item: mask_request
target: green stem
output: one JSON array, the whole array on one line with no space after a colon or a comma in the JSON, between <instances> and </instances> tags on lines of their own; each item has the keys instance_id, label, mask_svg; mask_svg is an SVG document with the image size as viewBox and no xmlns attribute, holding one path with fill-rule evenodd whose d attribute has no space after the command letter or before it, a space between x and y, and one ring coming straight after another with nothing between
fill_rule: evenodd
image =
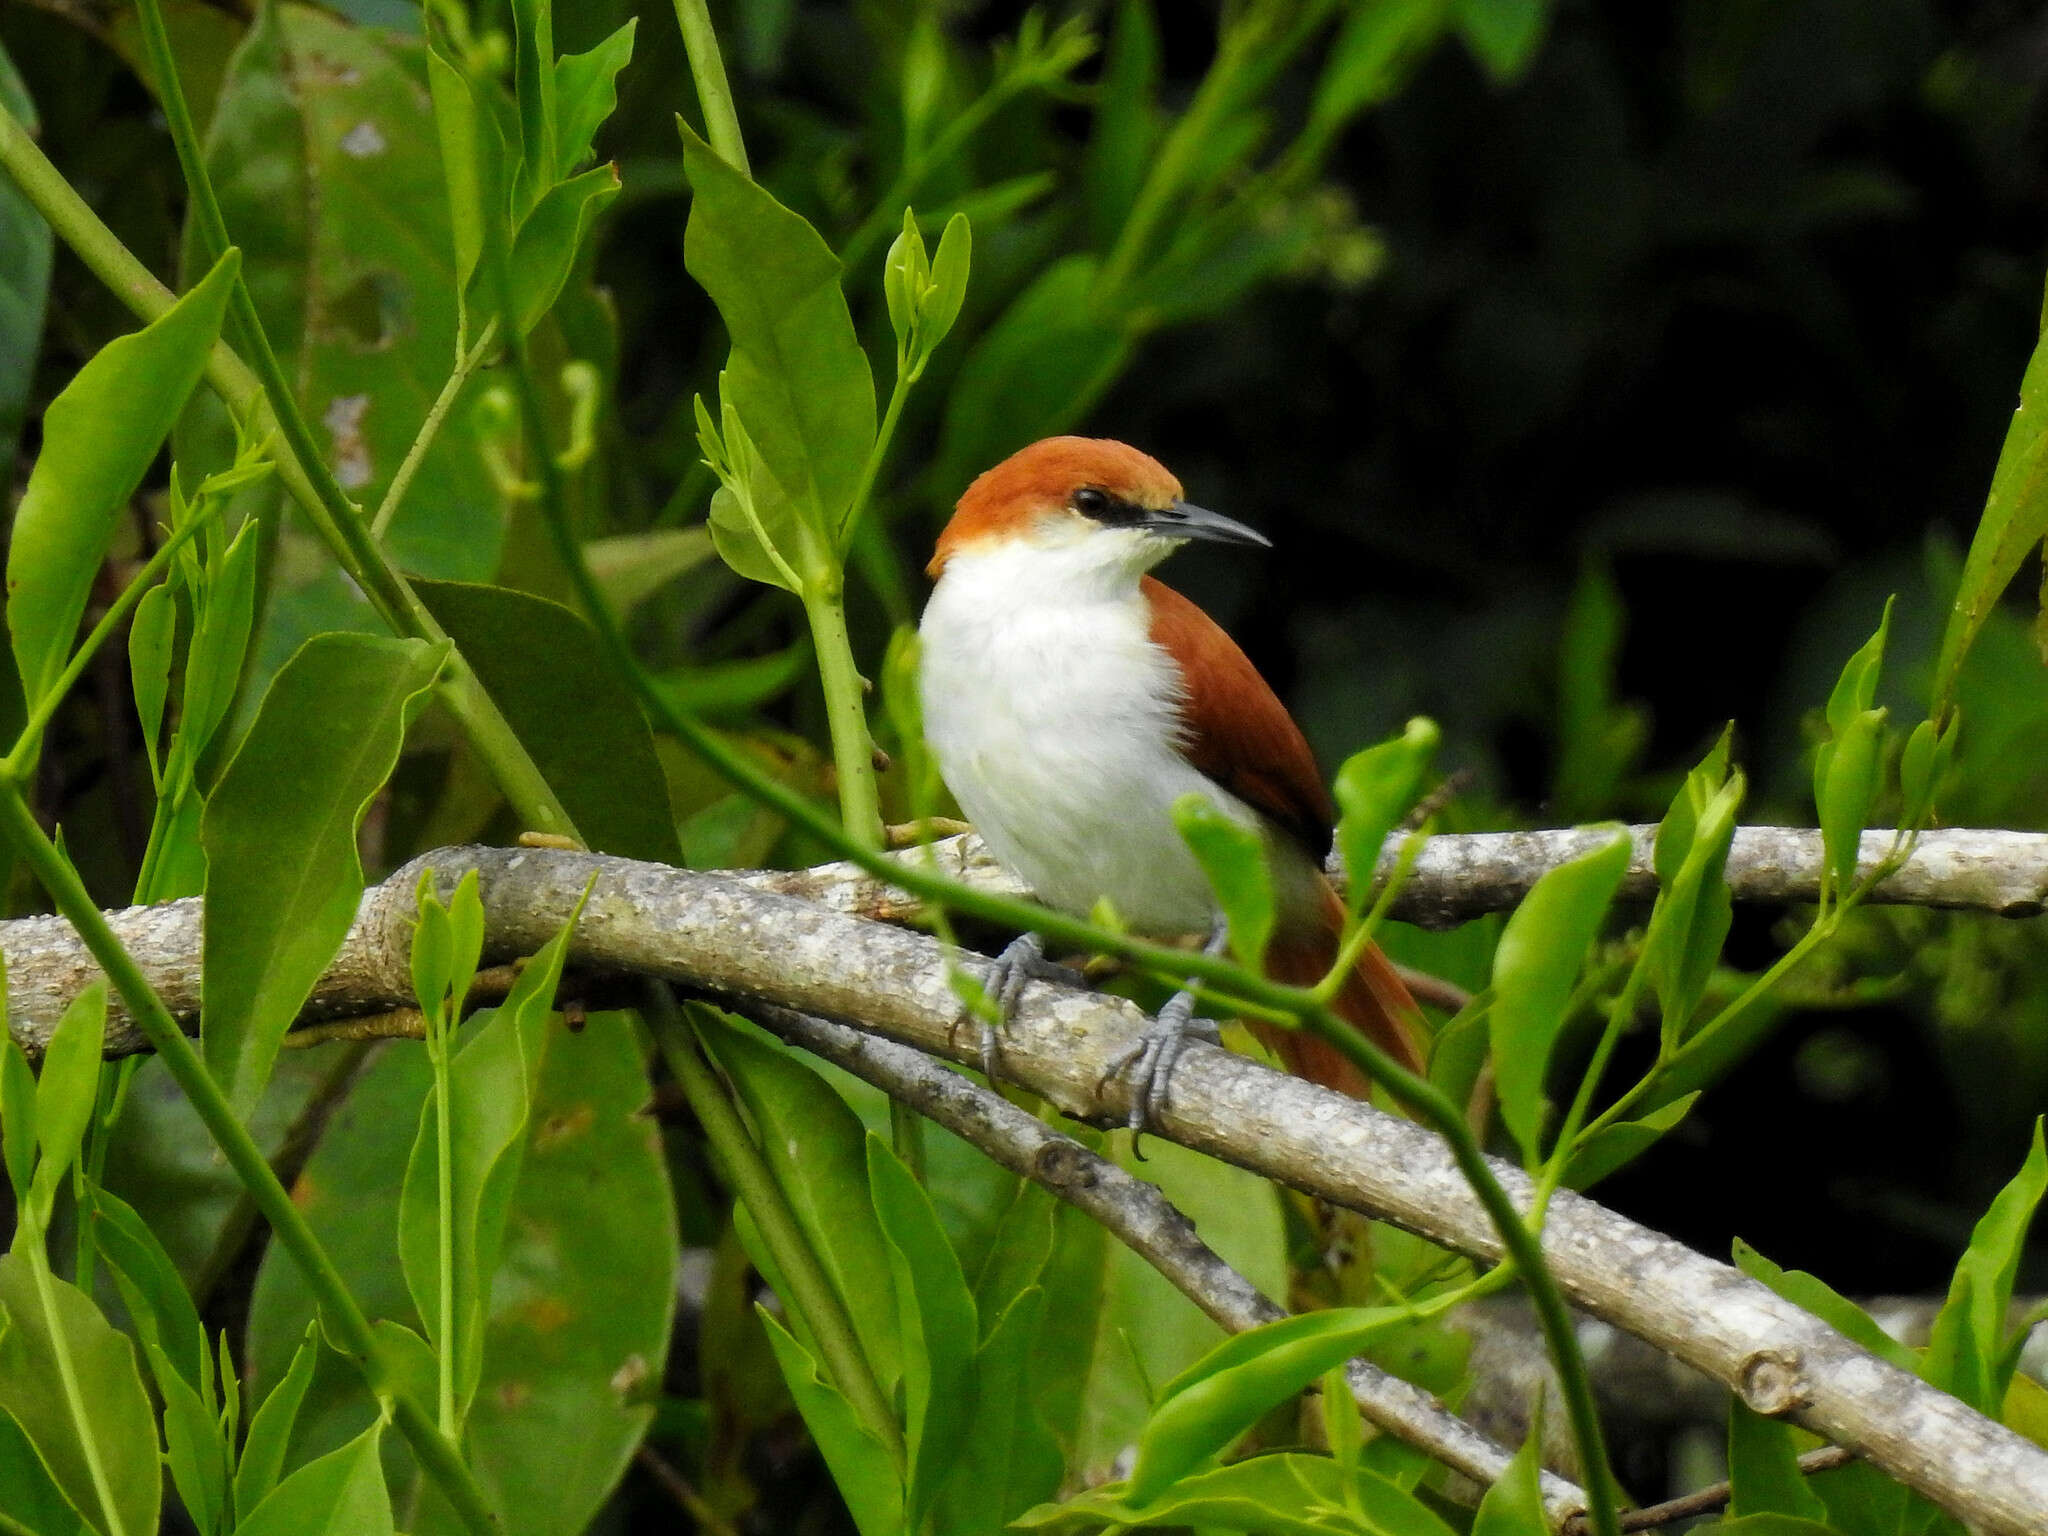
<instances>
[{"instance_id":1,"label":"green stem","mask_svg":"<svg viewBox=\"0 0 2048 1536\"><path fill-rule=\"evenodd\" d=\"M495 337L498 321L495 315L486 323L475 344L460 356L393 477L371 521L371 537L381 544L425 455L438 436L447 415L464 386L485 357Z\"/></svg>"},{"instance_id":2,"label":"green stem","mask_svg":"<svg viewBox=\"0 0 2048 1536\"><path fill-rule=\"evenodd\" d=\"M126 1528L112 1492L72 1357L69 1342L57 1311L53 1281L40 1233L35 1233L35 1240L26 1245L25 1259L32 1276L50 1333L51 1345L64 1398L72 1418L95 1493L110 1536L126 1536Z\"/></svg>"},{"instance_id":3,"label":"green stem","mask_svg":"<svg viewBox=\"0 0 2048 1536\"><path fill-rule=\"evenodd\" d=\"M47 159L16 118L0 104L0 166L79 258L143 321L153 321L170 309L177 299L120 242ZM357 514L337 523L313 476L325 472L317 453L301 454L308 437L286 435L288 451L276 460L280 481L385 623L397 633L439 643L448 638L398 572L386 561ZM509 802L531 829L574 835L574 825L459 650L443 670L438 695L464 730ZM216 345L206 366L206 379L232 413L247 421L268 413L264 386L224 340Z\"/></svg>"},{"instance_id":4,"label":"green stem","mask_svg":"<svg viewBox=\"0 0 2048 1536\"><path fill-rule=\"evenodd\" d=\"M1540 1227L1550 1200L1564 1178L1597 1089L1620 1038L1632 1020L1647 970L1647 949L1636 960L1618 998L1609 1011L1606 1024L1583 1073L1577 1091L1557 1135L1549 1161L1542 1170L1532 1211L1532 1220Z\"/></svg>"},{"instance_id":5,"label":"green stem","mask_svg":"<svg viewBox=\"0 0 2048 1536\"><path fill-rule=\"evenodd\" d=\"M706 126L708 140L715 152L729 164L750 177L751 173L719 44L704 0L674 0L674 8Z\"/></svg>"},{"instance_id":6,"label":"green stem","mask_svg":"<svg viewBox=\"0 0 2048 1536\"><path fill-rule=\"evenodd\" d=\"M842 824L851 838L866 847L879 850L884 844L884 826L880 808L873 743L865 713L866 684L855 664L844 611L843 578L836 569L807 583L801 595L813 636L815 654L826 701L829 734L832 743Z\"/></svg>"},{"instance_id":7,"label":"green stem","mask_svg":"<svg viewBox=\"0 0 2048 1536\"><path fill-rule=\"evenodd\" d=\"M1006 79L997 81L957 115L926 147L906 160L903 167L866 218L845 243L840 253L842 267L850 271L864 263L895 228L900 227L903 209L935 165L943 164L1022 88L1024 83Z\"/></svg>"},{"instance_id":8,"label":"green stem","mask_svg":"<svg viewBox=\"0 0 2048 1536\"><path fill-rule=\"evenodd\" d=\"M837 542L841 564L851 548L893 438L906 400L921 371L908 372L899 358L895 381L874 441L842 521Z\"/></svg>"},{"instance_id":9,"label":"green stem","mask_svg":"<svg viewBox=\"0 0 2048 1536\"><path fill-rule=\"evenodd\" d=\"M0 772L0 833L12 844L118 990L138 1028L146 1036L287 1253L293 1258L320 1308L327 1333L358 1368L372 1393L385 1400L416 1457L466 1528L478 1536L499 1536L499 1526L472 1474L414 1400L398 1386L396 1373L345 1281L177 1023L113 931L78 876L32 816L17 780Z\"/></svg>"},{"instance_id":10,"label":"green stem","mask_svg":"<svg viewBox=\"0 0 2048 1536\"><path fill-rule=\"evenodd\" d=\"M791 1292L790 1301L809 1325L829 1374L853 1408L902 1468L906 1455L901 1428L870 1367L846 1308L818 1259L768 1165L740 1119L739 1113L704 1057L697 1032L663 989L649 989L656 994L650 1011L662 1053L740 1200L744 1203Z\"/></svg>"}]
</instances>

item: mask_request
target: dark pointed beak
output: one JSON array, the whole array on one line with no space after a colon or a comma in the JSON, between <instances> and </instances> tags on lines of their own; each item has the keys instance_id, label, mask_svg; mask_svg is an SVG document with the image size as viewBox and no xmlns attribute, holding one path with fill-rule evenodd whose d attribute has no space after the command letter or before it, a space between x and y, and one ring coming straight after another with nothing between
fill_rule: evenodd
<instances>
[{"instance_id":1,"label":"dark pointed beak","mask_svg":"<svg viewBox=\"0 0 2048 1536\"><path fill-rule=\"evenodd\" d=\"M1268 538L1249 526L1215 512L1184 501L1176 501L1167 508L1146 517L1139 526L1167 537L1193 540L1197 539L1270 548L1272 544Z\"/></svg>"}]
</instances>

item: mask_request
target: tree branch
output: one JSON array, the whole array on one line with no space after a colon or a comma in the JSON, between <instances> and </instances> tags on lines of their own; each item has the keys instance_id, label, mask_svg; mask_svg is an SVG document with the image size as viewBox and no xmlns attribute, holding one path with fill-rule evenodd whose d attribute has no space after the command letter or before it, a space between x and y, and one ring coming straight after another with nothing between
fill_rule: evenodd
<instances>
[{"instance_id":1,"label":"tree branch","mask_svg":"<svg viewBox=\"0 0 2048 1536\"><path fill-rule=\"evenodd\" d=\"M356 924L314 996L315 1011L327 1017L387 1010L410 996L408 952L418 871L431 865L446 885L475 868L489 924L487 959L501 961L536 950L562 927L595 876L571 952L580 969L658 976L740 1007L765 1002L851 1023L937 1055L971 1061L979 1047L947 978L956 957L933 939L878 923L863 922L743 880L564 850L439 849L365 893ZM1656 1345L1731 1387L1759 1412L1784 1416L1854 1451L1985 1532L2015 1535L2035 1531L2048 1500L2048 1453L1852 1343L1754 1281L1574 1194L1553 1200L1543 1238L1552 1273L1576 1306ZM1490 1263L1500 1257L1495 1230L1441 1140L1419 1126L1216 1048L1196 1044L1183 1056L1158 1128L1171 1139ZM1103 1075L1141 1035L1147 1015L1122 999L1040 982L1026 987L1001 1052L1006 1075L1077 1119L1120 1124L1128 1108L1126 1084ZM10 1027L38 1044L70 997L97 974L63 923L33 918L0 931L11 977ZM189 902L118 914L112 924L172 1009L189 1018L198 1002L199 908ZM1497 1168L1512 1198L1526 1205L1531 1185L1518 1169ZM108 1021L111 1048L136 1048L126 1016Z\"/></svg>"},{"instance_id":2,"label":"tree branch","mask_svg":"<svg viewBox=\"0 0 2048 1536\"><path fill-rule=\"evenodd\" d=\"M776 1005L754 1004L745 1013L776 1034L865 1080L961 1137L1001 1166L1040 1185L1087 1214L1149 1263L1218 1325L1235 1334L1288 1315L1200 1239L1189 1219L1156 1188L1003 1098L912 1048ZM1484 1486L1504 1474L1511 1454L1444 1406L1431 1394L1360 1358L1346 1366L1353 1395L1365 1420ZM1586 1495L1579 1487L1546 1471L1544 1478L1545 1504L1558 1522L1585 1509Z\"/></svg>"}]
</instances>

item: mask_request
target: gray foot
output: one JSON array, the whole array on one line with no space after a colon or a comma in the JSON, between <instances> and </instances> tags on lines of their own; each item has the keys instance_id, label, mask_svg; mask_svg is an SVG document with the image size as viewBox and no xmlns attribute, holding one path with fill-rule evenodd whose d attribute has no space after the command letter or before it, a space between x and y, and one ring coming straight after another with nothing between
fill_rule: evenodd
<instances>
[{"instance_id":1,"label":"gray foot","mask_svg":"<svg viewBox=\"0 0 2048 1536\"><path fill-rule=\"evenodd\" d=\"M1133 1151L1142 1158L1138 1143L1144 1131L1154 1128L1156 1111L1165 1107L1172 1071L1189 1042L1197 1040L1212 1044L1221 1044L1220 1028L1215 1021L1193 1016L1194 996L1190 990L1175 994L1146 1028L1139 1044L1113 1062L1101 1080L1103 1085L1128 1072L1132 1083L1127 1125L1134 1132Z\"/></svg>"},{"instance_id":2,"label":"gray foot","mask_svg":"<svg viewBox=\"0 0 2048 1536\"><path fill-rule=\"evenodd\" d=\"M1035 934L1025 934L1014 940L989 963L982 982L997 1010L997 1021L993 1027L984 1027L980 1052L982 1069L992 1082L996 1077L1000 1053L1000 1034L1014 1018L1024 988L1030 981L1045 981L1073 987L1086 987L1087 981L1080 973L1045 958L1043 940Z\"/></svg>"}]
</instances>

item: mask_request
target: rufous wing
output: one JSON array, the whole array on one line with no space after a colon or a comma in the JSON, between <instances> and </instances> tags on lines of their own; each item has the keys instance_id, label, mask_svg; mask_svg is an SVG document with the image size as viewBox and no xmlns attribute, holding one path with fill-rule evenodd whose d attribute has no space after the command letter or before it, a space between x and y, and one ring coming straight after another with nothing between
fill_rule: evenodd
<instances>
[{"instance_id":1,"label":"rufous wing","mask_svg":"<svg viewBox=\"0 0 2048 1536\"><path fill-rule=\"evenodd\" d=\"M1205 776L1258 811L1319 867L1332 839L1334 811L1309 745L1283 704L1230 636L1192 601L1148 575L1141 586L1150 610L1150 637L1177 662L1183 682L1184 755ZM1335 1002L1335 1010L1411 1070L1421 1071L1420 1010L1391 964L1376 946L1369 946ZM1299 985L1318 983L1336 960L1344 913L1335 892L1324 885L1318 911L1292 915L1269 948L1267 968L1273 979ZM1300 1030L1259 1030L1295 1074L1362 1097L1366 1087L1362 1074L1332 1046Z\"/></svg>"}]
</instances>

